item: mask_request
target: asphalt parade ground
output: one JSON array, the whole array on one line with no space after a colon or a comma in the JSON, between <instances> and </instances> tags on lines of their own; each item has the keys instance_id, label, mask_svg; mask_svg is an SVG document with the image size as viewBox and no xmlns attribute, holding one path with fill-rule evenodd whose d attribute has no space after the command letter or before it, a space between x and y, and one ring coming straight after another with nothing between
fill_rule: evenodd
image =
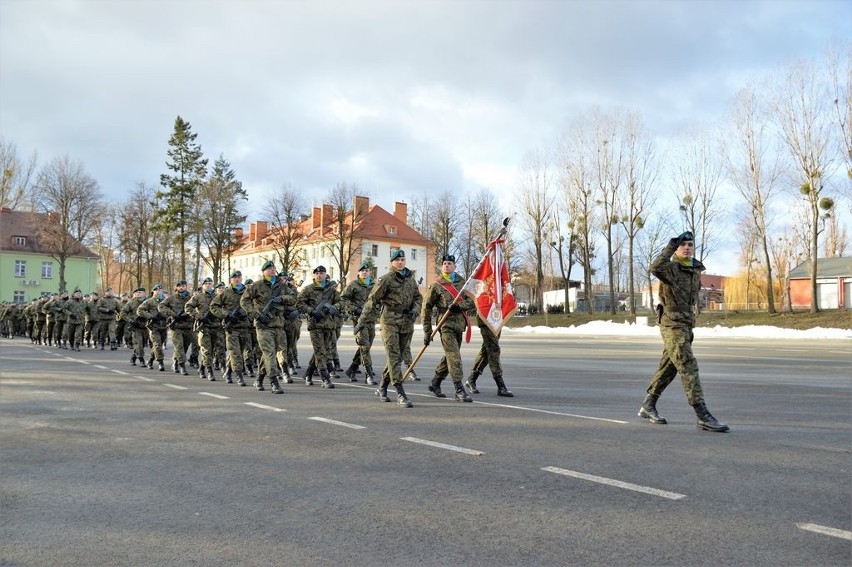
<instances>
[{"instance_id":1,"label":"asphalt parade ground","mask_svg":"<svg viewBox=\"0 0 852 567\"><path fill-rule=\"evenodd\" d=\"M414 409L378 401L373 387L340 378L332 390L285 383L283 396L172 373L129 366L130 351L60 350L17 338L0 342L0 566L184 565L491 565L850 565L852 561L852 340L703 339L695 344L708 408L732 430L723 434L699 431L678 379L657 403L669 425L652 425L635 416L662 349L659 338L506 334L501 341L506 382L516 397L499 397L487 370L472 404L453 401L451 382L444 382L448 399L433 398L426 388L441 347L433 343L416 369L423 381L406 384ZM355 350L348 326L340 342L341 361L345 368ZM475 340L461 351L468 370L480 341ZM299 349L303 367L311 352L305 335ZM385 363L381 342L374 346L376 368Z\"/></svg>"}]
</instances>

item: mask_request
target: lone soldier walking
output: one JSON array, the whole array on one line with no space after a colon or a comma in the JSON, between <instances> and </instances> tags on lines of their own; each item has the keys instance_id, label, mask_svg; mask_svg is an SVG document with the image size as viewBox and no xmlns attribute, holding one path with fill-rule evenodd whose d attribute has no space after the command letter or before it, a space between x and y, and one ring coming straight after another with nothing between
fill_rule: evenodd
<instances>
[{"instance_id":1,"label":"lone soldier walking","mask_svg":"<svg viewBox=\"0 0 852 567\"><path fill-rule=\"evenodd\" d=\"M437 311L436 316L439 320L448 309L450 313L439 330L444 354L435 370L435 375L428 388L436 397L443 398L447 396L441 391L441 383L449 374L454 382L456 400L462 402L473 402L463 384L464 375L460 352L463 334L467 329L469 341L470 325L466 312L474 307L473 301L466 297L461 302L455 302L465 282L463 278L455 272L455 256L446 253L442 258L442 267L437 279L432 285L425 299L421 316L424 334L424 344L428 345L431 341L433 309Z\"/></svg>"},{"instance_id":2,"label":"lone soldier walking","mask_svg":"<svg viewBox=\"0 0 852 567\"><path fill-rule=\"evenodd\" d=\"M660 316L660 331L665 345L659 367L650 382L645 399L637 415L655 424L666 424L668 420L657 413L656 404L661 394L679 372L690 405L694 408L698 419L697 428L717 432L729 431L728 425L717 421L707 408L704 399L697 362L692 352L693 332L695 321L694 309L699 295L701 274L705 269L704 265L693 257L695 248L693 233L687 231L672 239L653 263L649 271L661 281L659 295L663 310Z\"/></svg>"},{"instance_id":3,"label":"lone soldier walking","mask_svg":"<svg viewBox=\"0 0 852 567\"><path fill-rule=\"evenodd\" d=\"M405 349L409 348L413 334L415 320L419 312L423 299L414 276L414 272L405 267L406 259L403 249L392 250L390 258L391 270L379 278L362 309L355 331L356 336L369 325L375 323L378 311L381 305L381 333L386 352L386 365L382 373L382 380L375 394L384 402L390 402L387 390L392 382L397 392L397 401L400 406L408 408L414 406L405 393L402 380L402 354Z\"/></svg>"}]
</instances>

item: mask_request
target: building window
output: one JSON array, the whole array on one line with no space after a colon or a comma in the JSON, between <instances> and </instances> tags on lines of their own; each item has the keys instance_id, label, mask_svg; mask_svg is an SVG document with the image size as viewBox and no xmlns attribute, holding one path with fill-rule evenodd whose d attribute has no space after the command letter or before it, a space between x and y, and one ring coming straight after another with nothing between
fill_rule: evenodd
<instances>
[{"instance_id":1,"label":"building window","mask_svg":"<svg viewBox=\"0 0 852 567\"><path fill-rule=\"evenodd\" d=\"M52 279L52 266L53 266L52 262L43 262L42 265L41 275L42 279Z\"/></svg>"},{"instance_id":2,"label":"building window","mask_svg":"<svg viewBox=\"0 0 852 567\"><path fill-rule=\"evenodd\" d=\"M373 244L372 246L371 244L371 250L369 255L375 257L379 256L378 255L378 246L377 244Z\"/></svg>"},{"instance_id":3,"label":"building window","mask_svg":"<svg viewBox=\"0 0 852 567\"><path fill-rule=\"evenodd\" d=\"M392 235L396 235L397 231L397 227L392 225L386 225L386 228L387 234Z\"/></svg>"},{"instance_id":4,"label":"building window","mask_svg":"<svg viewBox=\"0 0 852 567\"><path fill-rule=\"evenodd\" d=\"M20 277L22 278L26 276L26 261L22 260L15 260L15 277Z\"/></svg>"},{"instance_id":5,"label":"building window","mask_svg":"<svg viewBox=\"0 0 852 567\"><path fill-rule=\"evenodd\" d=\"M417 259L417 250L416 248L412 248L411 251L411 260L414 261Z\"/></svg>"},{"instance_id":6,"label":"building window","mask_svg":"<svg viewBox=\"0 0 852 567\"><path fill-rule=\"evenodd\" d=\"M24 236L16 236L18 235L14 236L14 244L18 246L25 246L26 244L26 237Z\"/></svg>"},{"instance_id":7,"label":"building window","mask_svg":"<svg viewBox=\"0 0 852 567\"><path fill-rule=\"evenodd\" d=\"M25 301L25 292L23 291L14 291L13 296L13 302L17 304L23 304Z\"/></svg>"}]
</instances>

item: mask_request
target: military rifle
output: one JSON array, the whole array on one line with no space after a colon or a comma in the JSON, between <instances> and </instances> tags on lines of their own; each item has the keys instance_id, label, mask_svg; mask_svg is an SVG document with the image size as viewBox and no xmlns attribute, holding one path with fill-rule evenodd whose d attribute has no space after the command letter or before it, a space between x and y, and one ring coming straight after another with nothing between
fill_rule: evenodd
<instances>
[{"instance_id":1,"label":"military rifle","mask_svg":"<svg viewBox=\"0 0 852 567\"><path fill-rule=\"evenodd\" d=\"M238 305L222 320L222 326L225 331L230 330L234 325L248 317L247 313Z\"/></svg>"}]
</instances>

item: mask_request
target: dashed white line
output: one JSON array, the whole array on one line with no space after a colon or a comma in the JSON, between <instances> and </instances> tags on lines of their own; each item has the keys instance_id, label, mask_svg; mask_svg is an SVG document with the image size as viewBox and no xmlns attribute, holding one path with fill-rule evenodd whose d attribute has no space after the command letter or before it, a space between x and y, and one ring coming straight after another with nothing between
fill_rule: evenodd
<instances>
[{"instance_id":1,"label":"dashed white line","mask_svg":"<svg viewBox=\"0 0 852 567\"><path fill-rule=\"evenodd\" d=\"M35 383L30 381L12 380L0 380L0 384L7 385L31 385Z\"/></svg>"},{"instance_id":2,"label":"dashed white line","mask_svg":"<svg viewBox=\"0 0 852 567\"><path fill-rule=\"evenodd\" d=\"M181 386L168 383L163 383L164 386L179 390L186 390L189 388Z\"/></svg>"},{"instance_id":3,"label":"dashed white line","mask_svg":"<svg viewBox=\"0 0 852 567\"><path fill-rule=\"evenodd\" d=\"M320 417L311 417L307 419L312 420L340 426L349 428L354 429L365 429L365 427L358 425Z\"/></svg>"},{"instance_id":4,"label":"dashed white line","mask_svg":"<svg viewBox=\"0 0 852 567\"><path fill-rule=\"evenodd\" d=\"M200 395L203 395L211 397L218 399L224 400L231 399L227 396L225 396L217 394L206 392L199 392Z\"/></svg>"},{"instance_id":5,"label":"dashed white line","mask_svg":"<svg viewBox=\"0 0 852 567\"><path fill-rule=\"evenodd\" d=\"M101 369L108 370L108 367L107 367L100 365L92 365L96 368ZM86 364L88 364L87 362Z\"/></svg>"},{"instance_id":6,"label":"dashed white line","mask_svg":"<svg viewBox=\"0 0 852 567\"><path fill-rule=\"evenodd\" d=\"M491 402L481 402L476 399L475 404L487 405L497 407L501 407L520 410L547 414L552 415L564 416L596 421L600 421L619 424L629 424L630 422L626 421L582 415L566 413L527 407L516 405L495 403Z\"/></svg>"},{"instance_id":7,"label":"dashed white line","mask_svg":"<svg viewBox=\"0 0 852 567\"><path fill-rule=\"evenodd\" d=\"M93 364L84 360L76 359L70 357L66 357L68 360L80 363L81 364L87 365L91 365ZM105 370L105 366L100 368L104 368Z\"/></svg>"},{"instance_id":8,"label":"dashed white line","mask_svg":"<svg viewBox=\"0 0 852 567\"><path fill-rule=\"evenodd\" d=\"M476 456L480 456L486 454L482 451L479 451L442 443L422 439L413 437L403 437L402 440L425 445L467 454Z\"/></svg>"},{"instance_id":9,"label":"dashed white line","mask_svg":"<svg viewBox=\"0 0 852 567\"><path fill-rule=\"evenodd\" d=\"M245 405L251 406L256 408L279 412L288 411L282 408L277 408L270 406L262 404L251 402L245 402Z\"/></svg>"},{"instance_id":10,"label":"dashed white line","mask_svg":"<svg viewBox=\"0 0 852 567\"><path fill-rule=\"evenodd\" d=\"M134 376L135 378L148 382L156 382L156 380L151 378L140 376L136 375L138 376Z\"/></svg>"},{"instance_id":11,"label":"dashed white line","mask_svg":"<svg viewBox=\"0 0 852 567\"><path fill-rule=\"evenodd\" d=\"M129 375L129 373L119 370L113 369L111 371L114 373L122 375Z\"/></svg>"},{"instance_id":12,"label":"dashed white line","mask_svg":"<svg viewBox=\"0 0 852 567\"><path fill-rule=\"evenodd\" d=\"M541 469L545 471L611 486L657 496L673 500L685 499L686 495L634 484L604 477L595 476L566 469L548 466Z\"/></svg>"},{"instance_id":13,"label":"dashed white line","mask_svg":"<svg viewBox=\"0 0 852 567\"><path fill-rule=\"evenodd\" d=\"M852 540L852 532L811 523L797 523L796 525L799 529L848 540Z\"/></svg>"}]
</instances>

